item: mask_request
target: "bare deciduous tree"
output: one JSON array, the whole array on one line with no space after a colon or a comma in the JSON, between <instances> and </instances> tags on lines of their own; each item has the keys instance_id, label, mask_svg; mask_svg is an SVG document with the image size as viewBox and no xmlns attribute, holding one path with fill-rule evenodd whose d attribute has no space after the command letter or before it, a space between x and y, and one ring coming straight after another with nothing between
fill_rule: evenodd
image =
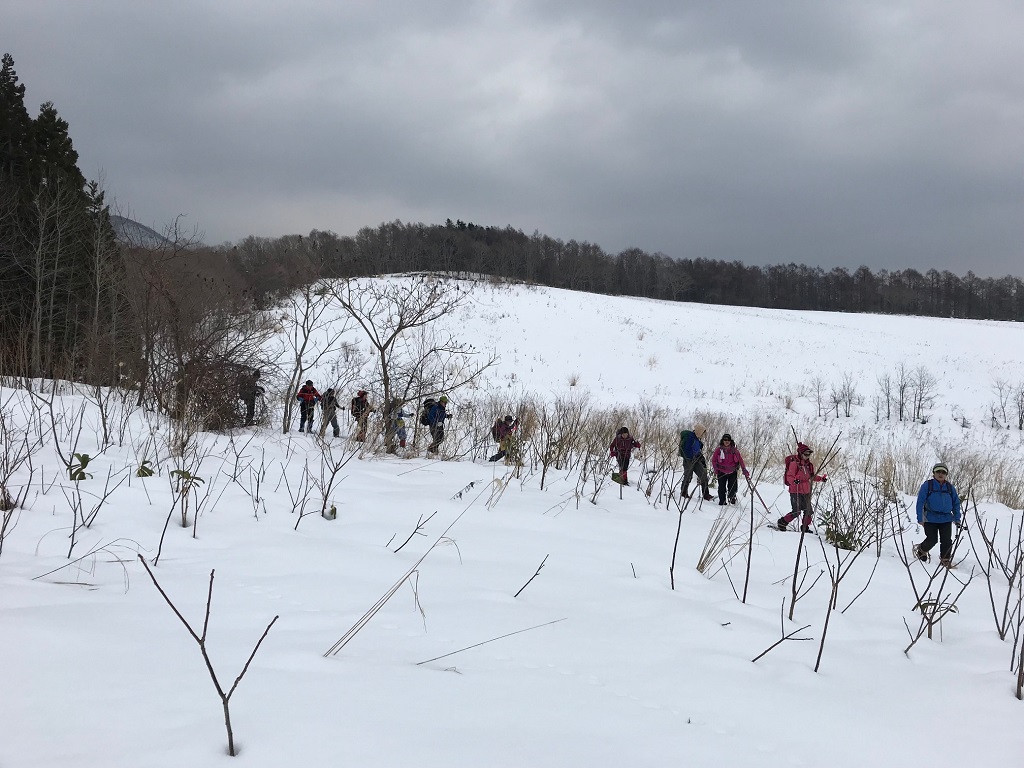
<instances>
[{"instance_id":1,"label":"bare deciduous tree","mask_svg":"<svg viewBox=\"0 0 1024 768\"><path fill-rule=\"evenodd\" d=\"M207 648L207 634L210 618L214 577L215 571L211 569L205 612L201 634L198 633L184 617L160 585L145 559L140 553L138 558L162 597L198 645L208 672L222 704L228 743L228 755L237 756L229 708L230 700L267 635L279 616L275 615L257 642L239 674L230 688L226 690L220 682Z\"/></svg>"},{"instance_id":2,"label":"bare deciduous tree","mask_svg":"<svg viewBox=\"0 0 1024 768\"><path fill-rule=\"evenodd\" d=\"M471 346L458 341L450 334L422 336L418 345L408 335L415 330L427 328L440 319L450 315L468 299L460 284L421 275L393 281L345 280L333 285L333 292L341 306L364 332L372 348L383 402L390 416L407 401L410 394L422 397L453 391L475 380L498 359L493 354L473 361L477 352ZM385 447L390 452L394 452L395 434L393 419L385 418ZM439 372L449 374L439 381Z\"/></svg>"}]
</instances>

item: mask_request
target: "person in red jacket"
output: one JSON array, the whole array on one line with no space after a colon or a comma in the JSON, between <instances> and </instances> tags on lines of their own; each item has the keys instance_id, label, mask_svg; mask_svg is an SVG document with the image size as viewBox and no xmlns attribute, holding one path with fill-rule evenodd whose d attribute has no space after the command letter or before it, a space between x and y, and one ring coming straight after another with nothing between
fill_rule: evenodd
<instances>
[{"instance_id":1,"label":"person in red jacket","mask_svg":"<svg viewBox=\"0 0 1024 768\"><path fill-rule=\"evenodd\" d=\"M308 433L312 433L315 405L321 398L320 394L313 385L312 380L307 380L303 386L297 392L296 398L300 403L300 420L299 433L303 432L304 425Z\"/></svg>"},{"instance_id":2,"label":"person in red jacket","mask_svg":"<svg viewBox=\"0 0 1024 768\"><path fill-rule=\"evenodd\" d=\"M803 512L801 532L809 532L813 514L811 506L811 481L824 482L828 480L826 475L816 475L814 465L811 461L812 449L803 443L798 443L796 454L786 457L785 483L790 492L791 512L778 519L777 524L779 530L786 530L788 523Z\"/></svg>"},{"instance_id":3,"label":"person in red jacket","mask_svg":"<svg viewBox=\"0 0 1024 768\"><path fill-rule=\"evenodd\" d=\"M641 449L641 444L633 438L626 427L621 427L617 432L610 446L611 456L617 459L620 471L619 473L620 477L619 482L623 485L629 485L627 473L632 451L635 449Z\"/></svg>"},{"instance_id":4,"label":"person in red jacket","mask_svg":"<svg viewBox=\"0 0 1024 768\"><path fill-rule=\"evenodd\" d=\"M749 478L749 473L743 459L730 434L725 433L713 453L711 463L717 477L719 501L719 505L725 505L728 491L728 503L737 504L738 479L737 472L741 469L744 476Z\"/></svg>"}]
</instances>

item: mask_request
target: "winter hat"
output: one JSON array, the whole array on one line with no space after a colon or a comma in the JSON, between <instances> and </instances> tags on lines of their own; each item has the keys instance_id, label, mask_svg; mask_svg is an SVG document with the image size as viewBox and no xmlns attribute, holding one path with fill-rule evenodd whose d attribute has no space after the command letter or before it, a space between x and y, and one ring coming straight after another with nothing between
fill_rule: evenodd
<instances>
[{"instance_id":1,"label":"winter hat","mask_svg":"<svg viewBox=\"0 0 1024 768\"><path fill-rule=\"evenodd\" d=\"M725 433L722 437L720 441L720 446L725 441L727 440L733 443L733 439L729 433Z\"/></svg>"},{"instance_id":2,"label":"winter hat","mask_svg":"<svg viewBox=\"0 0 1024 768\"><path fill-rule=\"evenodd\" d=\"M357 396L361 397L366 395L368 394L366 390L358 390L357 395Z\"/></svg>"},{"instance_id":3,"label":"winter hat","mask_svg":"<svg viewBox=\"0 0 1024 768\"><path fill-rule=\"evenodd\" d=\"M798 454L813 453L813 450L808 446L802 442L798 442L797 449Z\"/></svg>"},{"instance_id":4,"label":"winter hat","mask_svg":"<svg viewBox=\"0 0 1024 768\"><path fill-rule=\"evenodd\" d=\"M699 438L703 438L706 434L707 430L706 426L702 424L696 424L693 429L694 434Z\"/></svg>"},{"instance_id":5,"label":"winter hat","mask_svg":"<svg viewBox=\"0 0 1024 768\"><path fill-rule=\"evenodd\" d=\"M945 472L948 476L948 468L945 464L940 462L933 466L932 470L933 474L937 472Z\"/></svg>"},{"instance_id":6,"label":"winter hat","mask_svg":"<svg viewBox=\"0 0 1024 768\"><path fill-rule=\"evenodd\" d=\"M448 402L448 398L446 395L442 395L439 399L440 404L441 403L446 403Z\"/></svg>"},{"instance_id":7,"label":"winter hat","mask_svg":"<svg viewBox=\"0 0 1024 768\"><path fill-rule=\"evenodd\" d=\"M311 380L307 380L305 383L306 386L313 386L313 381Z\"/></svg>"},{"instance_id":8,"label":"winter hat","mask_svg":"<svg viewBox=\"0 0 1024 768\"><path fill-rule=\"evenodd\" d=\"M507 423L511 423L515 420L513 416L509 415L505 417L504 421Z\"/></svg>"},{"instance_id":9,"label":"winter hat","mask_svg":"<svg viewBox=\"0 0 1024 768\"><path fill-rule=\"evenodd\" d=\"M617 437L619 435L628 434L629 432L628 428L624 426L618 429L616 433Z\"/></svg>"}]
</instances>

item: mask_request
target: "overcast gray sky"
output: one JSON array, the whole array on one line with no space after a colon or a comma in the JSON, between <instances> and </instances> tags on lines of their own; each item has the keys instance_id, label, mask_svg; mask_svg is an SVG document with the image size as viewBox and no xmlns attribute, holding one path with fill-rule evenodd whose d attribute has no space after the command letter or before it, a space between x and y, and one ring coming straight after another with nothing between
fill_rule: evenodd
<instances>
[{"instance_id":1,"label":"overcast gray sky","mask_svg":"<svg viewBox=\"0 0 1024 768\"><path fill-rule=\"evenodd\" d=\"M633 246L674 256L734 259L757 264L797 261L820 266L929 267L987 275L1024 274L1024 8L1020 0L708 0L704 1L496 0L492 2L340 0L3 0L3 50L13 54L32 115L48 100L69 123L84 174L99 178L134 219L160 230L180 213L211 243L324 229L346 234L393 219L439 223L451 218L594 242L612 253Z\"/></svg>"}]
</instances>

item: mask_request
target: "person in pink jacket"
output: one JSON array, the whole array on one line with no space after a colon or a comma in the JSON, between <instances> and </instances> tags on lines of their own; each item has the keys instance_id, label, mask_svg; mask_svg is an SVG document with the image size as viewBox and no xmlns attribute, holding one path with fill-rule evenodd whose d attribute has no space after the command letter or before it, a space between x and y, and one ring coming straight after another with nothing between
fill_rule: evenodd
<instances>
[{"instance_id":1,"label":"person in pink jacket","mask_svg":"<svg viewBox=\"0 0 1024 768\"><path fill-rule=\"evenodd\" d=\"M790 492L791 512L778 519L777 526L779 530L785 531L789 522L803 512L801 532L809 532L812 519L811 496L811 481L827 482L827 475L816 475L814 465L811 461L812 449L803 443L798 443L796 453L785 458L785 483Z\"/></svg>"},{"instance_id":2,"label":"person in pink jacket","mask_svg":"<svg viewBox=\"0 0 1024 768\"><path fill-rule=\"evenodd\" d=\"M738 479L737 474L741 468L745 477L749 478L749 473L743 459L730 434L726 433L722 437L712 456L712 467L716 474L718 488L719 504L724 506L728 494L728 503L737 504Z\"/></svg>"}]
</instances>

